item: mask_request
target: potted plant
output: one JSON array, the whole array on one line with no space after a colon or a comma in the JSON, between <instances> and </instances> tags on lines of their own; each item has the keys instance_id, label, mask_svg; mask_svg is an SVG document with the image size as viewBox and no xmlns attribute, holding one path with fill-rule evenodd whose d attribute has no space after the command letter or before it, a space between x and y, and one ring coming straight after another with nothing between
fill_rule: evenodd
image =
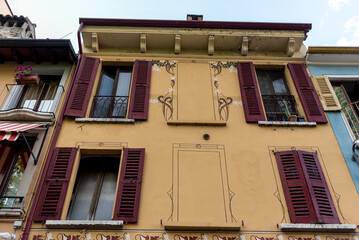
<instances>
[{"instance_id":1,"label":"potted plant","mask_svg":"<svg viewBox=\"0 0 359 240\"><path fill-rule=\"evenodd\" d=\"M297 115L292 115L289 109L287 101L284 99L283 98L283 102L285 109L285 113L289 121L296 122L297 120Z\"/></svg>"},{"instance_id":2,"label":"potted plant","mask_svg":"<svg viewBox=\"0 0 359 240\"><path fill-rule=\"evenodd\" d=\"M39 76L38 74L34 74L31 67L30 66L24 67L26 66L18 66L15 70L15 75L14 73L15 80L17 83L18 84L25 85L34 84L38 84L40 80Z\"/></svg>"}]
</instances>

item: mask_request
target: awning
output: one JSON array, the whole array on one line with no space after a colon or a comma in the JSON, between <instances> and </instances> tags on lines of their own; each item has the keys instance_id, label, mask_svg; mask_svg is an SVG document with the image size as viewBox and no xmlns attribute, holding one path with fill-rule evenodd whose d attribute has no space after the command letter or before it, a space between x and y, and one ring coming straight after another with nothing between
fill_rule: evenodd
<instances>
[{"instance_id":1,"label":"awning","mask_svg":"<svg viewBox=\"0 0 359 240\"><path fill-rule=\"evenodd\" d=\"M16 141L20 134L20 132L35 128L36 127L41 126L44 124L32 123L13 123L7 122L9 123L0 123L0 141L5 140L12 141Z\"/></svg>"}]
</instances>

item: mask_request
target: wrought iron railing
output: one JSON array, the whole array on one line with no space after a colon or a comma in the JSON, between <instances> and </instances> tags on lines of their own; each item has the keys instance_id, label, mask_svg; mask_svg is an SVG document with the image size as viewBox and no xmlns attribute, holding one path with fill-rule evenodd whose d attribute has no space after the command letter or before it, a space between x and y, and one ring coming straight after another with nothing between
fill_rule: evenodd
<instances>
[{"instance_id":1,"label":"wrought iron railing","mask_svg":"<svg viewBox=\"0 0 359 240\"><path fill-rule=\"evenodd\" d=\"M125 118L127 113L128 100L128 96L95 96L94 99L92 107L92 117L97 118Z\"/></svg>"},{"instance_id":2,"label":"wrought iron railing","mask_svg":"<svg viewBox=\"0 0 359 240\"><path fill-rule=\"evenodd\" d=\"M23 205L24 197L16 196L0 196L0 209L21 209Z\"/></svg>"},{"instance_id":3,"label":"wrought iron railing","mask_svg":"<svg viewBox=\"0 0 359 240\"><path fill-rule=\"evenodd\" d=\"M298 111L296 106L296 102L294 96L290 95L262 95L262 98L268 122L269 121L287 121L289 120L286 113L286 105L291 115L298 115Z\"/></svg>"},{"instance_id":4,"label":"wrought iron railing","mask_svg":"<svg viewBox=\"0 0 359 240\"><path fill-rule=\"evenodd\" d=\"M348 105L342 107L341 111L345 117L348 126L351 130L352 137L356 140L359 139L359 120L358 116L359 112L359 101L348 104Z\"/></svg>"},{"instance_id":5,"label":"wrought iron railing","mask_svg":"<svg viewBox=\"0 0 359 240\"><path fill-rule=\"evenodd\" d=\"M15 109L26 109L44 113L50 113L54 114L54 100L59 88L63 90L63 86L57 86L41 82L36 85L26 85L10 84L6 84L4 88L0 94L0 111L7 111Z\"/></svg>"}]
</instances>

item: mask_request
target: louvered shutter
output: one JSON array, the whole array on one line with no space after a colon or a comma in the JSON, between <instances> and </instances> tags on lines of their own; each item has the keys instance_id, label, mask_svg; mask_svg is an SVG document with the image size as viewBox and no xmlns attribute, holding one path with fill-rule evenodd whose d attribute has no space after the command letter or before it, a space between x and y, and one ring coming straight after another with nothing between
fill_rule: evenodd
<instances>
[{"instance_id":1,"label":"louvered shutter","mask_svg":"<svg viewBox=\"0 0 359 240\"><path fill-rule=\"evenodd\" d=\"M59 220L61 215L62 208L65 198L67 189L73 166L73 165L77 150L76 148L55 148L51 161L47 175L37 208L37 211L35 217L35 221L54 220Z\"/></svg>"},{"instance_id":2,"label":"louvered shutter","mask_svg":"<svg viewBox=\"0 0 359 240\"><path fill-rule=\"evenodd\" d=\"M73 78L74 83L70 93L69 101L66 107L65 116L80 117L84 117L86 112L95 78L100 60L98 58L88 57L82 57L79 62L79 66L77 74Z\"/></svg>"},{"instance_id":3,"label":"louvered shutter","mask_svg":"<svg viewBox=\"0 0 359 240\"><path fill-rule=\"evenodd\" d=\"M327 118L326 120L325 114L322 108L317 95L314 89L313 85L305 68L304 64L295 64L291 63L293 64L288 64L288 67L295 85L303 107L306 114L307 120L311 122L323 123L327 123Z\"/></svg>"},{"instance_id":4,"label":"louvered shutter","mask_svg":"<svg viewBox=\"0 0 359 240\"><path fill-rule=\"evenodd\" d=\"M340 104L332 86L327 76L317 76L312 78L313 80L314 85L317 90L318 95L323 107L325 111L339 111L341 108Z\"/></svg>"},{"instance_id":5,"label":"louvered shutter","mask_svg":"<svg viewBox=\"0 0 359 240\"><path fill-rule=\"evenodd\" d=\"M254 66L252 62L237 62L237 73L238 75L241 94L246 121L247 122L256 122L265 120L265 117L261 98L256 77L255 72Z\"/></svg>"},{"instance_id":6,"label":"louvered shutter","mask_svg":"<svg viewBox=\"0 0 359 240\"><path fill-rule=\"evenodd\" d=\"M277 162L279 172L286 201L290 217L292 223L316 223L317 221L313 206L311 200L309 191L307 187L299 159L296 151L286 151L282 152L276 152L275 154Z\"/></svg>"},{"instance_id":7,"label":"louvered shutter","mask_svg":"<svg viewBox=\"0 0 359 240\"><path fill-rule=\"evenodd\" d=\"M137 222L139 207L141 190L141 186L143 169L144 161L145 149L141 148L139 149L129 148L125 148L124 150L121 168L120 181L118 186L118 190L116 198L114 220L122 220L128 222Z\"/></svg>"},{"instance_id":8,"label":"louvered shutter","mask_svg":"<svg viewBox=\"0 0 359 240\"><path fill-rule=\"evenodd\" d=\"M300 160L310 194L314 207L317 218L317 223L336 224L340 224L332 199L329 190L318 159L316 153L310 152L298 151L299 160Z\"/></svg>"},{"instance_id":9,"label":"louvered shutter","mask_svg":"<svg viewBox=\"0 0 359 240\"><path fill-rule=\"evenodd\" d=\"M149 99L150 91L151 76L152 66L152 61L135 61L134 68L134 72L131 92L128 118L140 120L147 120L148 116Z\"/></svg>"}]
</instances>

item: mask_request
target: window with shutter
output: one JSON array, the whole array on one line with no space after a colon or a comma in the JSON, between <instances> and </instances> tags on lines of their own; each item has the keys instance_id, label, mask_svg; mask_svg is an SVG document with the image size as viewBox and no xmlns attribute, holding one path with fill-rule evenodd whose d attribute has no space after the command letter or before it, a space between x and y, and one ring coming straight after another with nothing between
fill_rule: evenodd
<instances>
[{"instance_id":1,"label":"window with shutter","mask_svg":"<svg viewBox=\"0 0 359 240\"><path fill-rule=\"evenodd\" d=\"M340 223L326 182L317 156L315 152L295 151L285 151L283 152L276 152L275 155L276 159L289 214L292 223L325 223L329 224Z\"/></svg>"},{"instance_id":2,"label":"window with shutter","mask_svg":"<svg viewBox=\"0 0 359 240\"><path fill-rule=\"evenodd\" d=\"M278 66L262 67L255 68L253 62L237 62L237 69L244 111L247 122L255 122L267 120L270 121L299 121L299 113L295 96L291 94L284 72L283 66ZM308 121L323 123L327 122L325 115L315 91L313 85L303 64L288 64L288 68L305 112Z\"/></svg>"},{"instance_id":3,"label":"window with shutter","mask_svg":"<svg viewBox=\"0 0 359 240\"><path fill-rule=\"evenodd\" d=\"M69 209L68 208L67 220L122 220L128 222L137 222L144 159L145 149L138 149L124 148L121 160L121 154L115 155L111 154L91 155L82 155ZM120 166L121 164L121 170L119 179L119 183L117 183Z\"/></svg>"},{"instance_id":4,"label":"window with shutter","mask_svg":"<svg viewBox=\"0 0 359 240\"><path fill-rule=\"evenodd\" d=\"M307 72L304 64L296 64L292 63L287 65L290 71L292 78L300 99L303 107L306 114L307 120L311 122L324 123L328 123L322 107L319 101L318 97L314 88L311 80Z\"/></svg>"},{"instance_id":5,"label":"window with shutter","mask_svg":"<svg viewBox=\"0 0 359 240\"><path fill-rule=\"evenodd\" d=\"M24 142L20 139L14 144L10 144L5 142L1 142L0 147L0 209L21 209L22 204L23 202L24 196L18 196L18 191L22 181L23 175L27 166L29 157L29 151L27 147L28 146L24 146ZM30 143L31 147L34 143L33 141Z\"/></svg>"},{"instance_id":6,"label":"window with shutter","mask_svg":"<svg viewBox=\"0 0 359 240\"><path fill-rule=\"evenodd\" d=\"M51 161L50 165L42 191L39 202L37 208L37 212L35 217L35 221L54 220L60 219L62 208L65 198L67 189L73 166L77 150L77 148L55 148Z\"/></svg>"},{"instance_id":7,"label":"window with shutter","mask_svg":"<svg viewBox=\"0 0 359 240\"><path fill-rule=\"evenodd\" d=\"M128 118L140 120L146 120L148 115L149 92L150 86L152 63L149 61L135 61L134 66L103 66L102 72L96 94L94 97L91 112L91 117L96 118Z\"/></svg>"}]
</instances>

